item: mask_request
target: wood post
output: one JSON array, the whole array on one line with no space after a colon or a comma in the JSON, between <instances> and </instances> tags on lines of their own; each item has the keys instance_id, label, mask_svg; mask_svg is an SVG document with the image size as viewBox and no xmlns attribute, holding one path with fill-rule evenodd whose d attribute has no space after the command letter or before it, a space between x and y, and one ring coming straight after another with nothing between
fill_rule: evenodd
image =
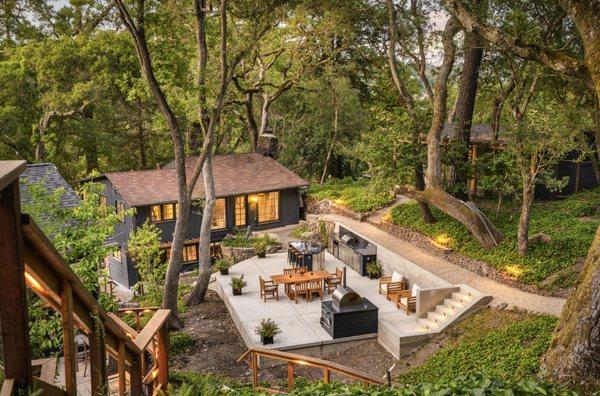
<instances>
[{"instance_id":1,"label":"wood post","mask_svg":"<svg viewBox=\"0 0 600 396\"><path fill-rule=\"evenodd\" d=\"M329 383L330 381L330 370L328 368L324 367L323 370L323 382L325 383Z\"/></svg>"},{"instance_id":2,"label":"wood post","mask_svg":"<svg viewBox=\"0 0 600 396\"><path fill-rule=\"evenodd\" d=\"M293 388L294 384L294 367L292 362L290 361L287 366L287 373L288 387L288 391L291 392Z\"/></svg>"},{"instance_id":3,"label":"wood post","mask_svg":"<svg viewBox=\"0 0 600 396\"><path fill-rule=\"evenodd\" d=\"M251 357L252 361L252 365L253 387L256 388L258 387L258 357L256 353L252 352Z\"/></svg>"},{"instance_id":4,"label":"wood post","mask_svg":"<svg viewBox=\"0 0 600 396\"><path fill-rule=\"evenodd\" d=\"M581 162L577 161L579 162L576 162L576 172L575 189L575 193L577 193L581 191Z\"/></svg>"},{"instance_id":5,"label":"wood post","mask_svg":"<svg viewBox=\"0 0 600 396\"><path fill-rule=\"evenodd\" d=\"M139 358L135 357L130 367L130 392L131 396L138 396L142 395L142 391L143 387L142 382L142 375L140 362Z\"/></svg>"},{"instance_id":6,"label":"wood post","mask_svg":"<svg viewBox=\"0 0 600 396\"><path fill-rule=\"evenodd\" d=\"M2 335L4 371L5 378L14 379L16 387L26 390L32 384L31 353L29 339L28 317L26 295L25 275L23 255L23 241L21 231L21 220L19 186L18 177L0 192L0 318Z\"/></svg>"},{"instance_id":7,"label":"wood post","mask_svg":"<svg viewBox=\"0 0 600 396\"><path fill-rule=\"evenodd\" d=\"M63 337L64 369L65 387L67 395L77 395L77 389L76 376L77 368L77 362L76 349L74 339L73 302L73 296L71 284L67 281L63 281L61 293L61 318Z\"/></svg>"},{"instance_id":8,"label":"wood post","mask_svg":"<svg viewBox=\"0 0 600 396\"><path fill-rule=\"evenodd\" d=\"M118 346L118 356L117 360L118 374L119 396L125 396L126 390L126 375L125 352L125 344L123 341L119 341Z\"/></svg>"},{"instance_id":9,"label":"wood post","mask_svg":"<svg viewBox=\"0 0 600 396\"><path fill-rule=\"evenodd\" d=\"M470 195L472 196L476 196L477 192L477 176L475 172L474 171L470 184ZM473 145L471 149L471 162L473 166L475 166L477 158L477 146Z\"/></svg>"},{"instance_id":10,"label":"wood post","mask_svg":"<svg viewBox=\"0 0 600 396\"><path fill-rule=\"evenodd\" d=\"M88 335L89 339L90 353L90 370L91 388L92 396L103 395L107 393L106 357L106 352L103 337L103 323L96 323L93 332ZM100 319L96 316L95 320L100 322Z\"/></svg>"},{"instance_id":11,"label":"wood post","mask_svg":"<svg viewBox=\"0 0 600 396\"><path fill-rule=\"evenodd\" d=\"M169 363L168 361L169 357L169 337L167 323L164 323L158 332L157 359L157 365L159 370L158 379L159 384L162 385L162 389L166 390L168 386L168 382L169 370L168 371Z\"/></svg>"}]
</instances>

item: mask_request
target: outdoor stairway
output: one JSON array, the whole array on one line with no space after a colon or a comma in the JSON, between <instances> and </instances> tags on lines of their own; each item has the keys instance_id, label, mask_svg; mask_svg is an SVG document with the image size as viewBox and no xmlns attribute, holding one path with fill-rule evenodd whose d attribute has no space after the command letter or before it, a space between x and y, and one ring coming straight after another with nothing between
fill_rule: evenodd
<instances>
[{"instance_id":1,"label":"outdoor stairway","mask_svg":"<svg viewBox=\"0 0 600 396\"><path fill-rule=\"evenodd\" d=\"M380 321L378 339L383 346L397 358L404 356L420 346L433 336L439 333L468 314L486 306L491 301L492 297L481 293L466 285L456 285L457 291L448 294L448 297L442 300L426 314L426 317L417 318L409 324L402 322L395 312L380 315Z\"/></svg>"},{"instance_id":2,"label":"outdoor stairway","mask_svg":"<svg viewBox=\"0 0 600 396\"><path fill-rule=\"evenodd\" d=\"M470 291L462 290L459 292L453 292L451 298L444 299L442 304L438 304L433 311L427 313L427 318L419 319L419 323L423 331L428 331L437 329L445 324L453 321L458 315L473 299L473 293Z\"/></svg>"}]
</instances>

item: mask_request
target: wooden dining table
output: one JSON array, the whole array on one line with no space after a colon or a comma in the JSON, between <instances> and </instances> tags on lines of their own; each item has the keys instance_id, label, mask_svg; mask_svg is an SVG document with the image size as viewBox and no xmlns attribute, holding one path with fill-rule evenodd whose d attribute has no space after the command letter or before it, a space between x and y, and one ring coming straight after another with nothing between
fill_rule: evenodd
<instances>
[{"instance_id":1,"label":"wooden dining table","mask_svg":"<svg viewBox=\"0 0 600 396\"><path fill-rule=\"evenodd\" d=\"M320 270L316 271L308 271L304 273L283 274L271 275L270 277L272 281L278 284L291 284L299 282L328 279L334 277L332 274L325 270Z\"/></svg>"}]
</instances>

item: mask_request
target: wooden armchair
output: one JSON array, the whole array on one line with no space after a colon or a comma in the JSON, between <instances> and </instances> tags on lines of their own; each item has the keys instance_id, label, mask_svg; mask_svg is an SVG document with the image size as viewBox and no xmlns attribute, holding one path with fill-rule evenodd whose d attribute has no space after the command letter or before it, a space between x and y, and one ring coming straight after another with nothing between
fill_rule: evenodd
<instances>
[{"instance_id":1,"label":"wooden armchair","mask_svg":"<svg viewBox=\"0 0 600 396\"><path fill-rule=\"evenodd\" d=\"M335 276L332 277L325 280L325 285L329 294L330 294L341 284L343 275L343 271L340 269L336 267Z\"/></svg>"},{"instance_id":2,"label":"wooden armchair","mask_svg":"<svg viewBox=\"0 0 600 396\"><path fill-rule=\"evenodd\" d=\"M311 280L309 284L309 297L311 301L312 299L312 295L316 293L317 294L319 295L321 300L323 299L323 285L321 280Z\"/></svg>"},{"instance_id":3,"label":"wooden armchair","mask_svg":"<svg viewBox=\"0 0 600 396\"><path fill-rule=\"evenodd\" d=\"M268 295L270 300L274 298L278 301L278 284L272 281L266 281L259 275L260 289L260 297L264 299L265 303Z\"/></svg>"},{"instance_id":4,"label":"wooden armchair","mask_svg":"<svg viewBox=\"0 0 600 396\"><path fill-rule=\"evenodd\" d=\"M411 312L416 312L416 296L413 296L411 290L404 290L393 293L392 298L396 304L397 308L405 310L408 316Z\"/></svg>"},{"instance_id":5,"label":"wooden armchair","mask_svg":"<svg viewBox=\"0 0 600 396\"><path fill-rule=\"evenodd\" d=\"M406 284L404 279L397 281L392 282L392 276L379 277L379 287L378 292L385 295L387 300L391 300L390 296L394 293L402 291L406 289Z\"/></svg>"},{"instance_id":6,"label":"wooden armchair","mask_svg":"<svg viewBox=\"0 0 600 396\"><path fill-rule=\"evenodd\" d=\"M293 298L295 303L297 304L297 300L298 296L304 296L307 301L310 299L309 282L307 281L303 281L305 282L298 282L293 284L292 291Z\"/></svg>"}]
</instances>

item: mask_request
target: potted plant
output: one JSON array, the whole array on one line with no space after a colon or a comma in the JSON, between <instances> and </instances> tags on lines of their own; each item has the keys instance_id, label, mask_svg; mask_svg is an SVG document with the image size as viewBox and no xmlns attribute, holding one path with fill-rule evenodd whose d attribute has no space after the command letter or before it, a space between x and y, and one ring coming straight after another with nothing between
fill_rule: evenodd
<instances>
[{"instance_id":1,"label":"potted plant","mask_svg":"<svg viewBox=\"0 0 600 396\"><path fill-rule=\"evenodd\" d=\"M265 258L266 256L267 246L267 242L265 239L261 238L256 241L253 246L255 251L258 258Z\"/></svg>"},{"instance_id":2,"label":"potted plant","mask_svg":"<svg viewBox=\"0 0 600 396\"><path fill-rule=\"evenodd\" d=\"M372 261L372 262L367 263L366 270L367 274L368 274L370 279L376 279L380 277L381 271L381 265L380 263L376 261Z\"/></svg>"},{"instance_id":3,"label":"potted plant","mask_svg":"<svg viewBox=\"0 0 600 396\"><path fill-rule=\"evenodd\" d=\"M248 283L244 280L244 276L242 275L239 277L232 277L231 280L230 284L232 287L233 295L241 295L242 293L242 288L246 286L247 284Z\"/></svg>"},{"instance_id":4,"label":"potted plant","mask_svg":"<svg viewBox=\"0 0 600 396\"><path fill-rule=\"evenodd\" d=\"M229 273L228 269L231 265L231 263L228 259L221 258L217 260L213 266L213 270L215 271L219 271L221 275L228 275Z\"/></svg>"},{"instance_id":5,"label":"potted plant","mask_svg":"<svg viewBox=\"0 0 600 396\"><path fill-rule=\"evenodd\" d=\"M260 325L256 327L255 331L261 338L262 345L273 344L274 340L274 336L281 333L281 331L279 327L271 318L261 320Z\"/></svg>"}]
</instances>

